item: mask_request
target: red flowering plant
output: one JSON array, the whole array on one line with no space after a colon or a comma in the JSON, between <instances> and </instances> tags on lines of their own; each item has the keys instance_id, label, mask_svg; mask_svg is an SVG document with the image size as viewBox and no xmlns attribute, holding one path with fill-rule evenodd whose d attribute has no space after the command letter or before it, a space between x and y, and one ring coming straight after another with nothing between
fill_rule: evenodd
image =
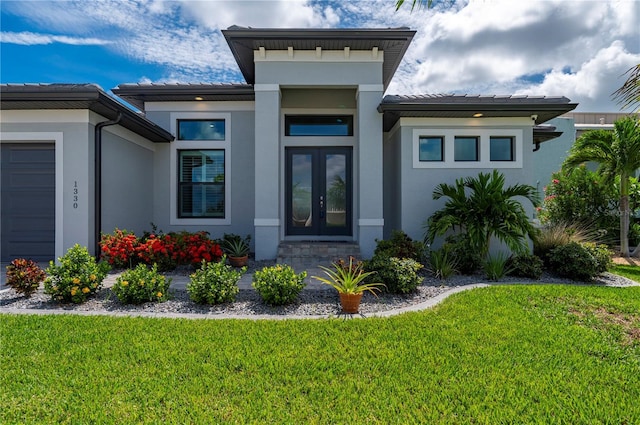
<instances>
[{"instance_id":1,"label":"red flowering plant","mask_svg":"<svg viewBox=\"0 0 640 425\"><path fill-rule=\"evenodd\" d=\"M178 256L176 248L176 243L171 234L159 234L161 235L150 234L137 248L138 257L144 262L148 264L157 264L159 270L164 271L175 269L177 264L176 257Z\"/></svg>"},{"instance_id":2,"label":"red flowering plant","mask_svg":"<svg viewBox=\"0 0 640 425\"><path fill-rule=\"evenodd\" d=\"M46 277L46 273L32 260L20 258L21 259L14 259L10 264L6 266L6 273L7 279L6 284L12 288L17 292L24 295L25 297L29 297L38 289L40 282L44 281Z\"/></svg>"},{"instance_id":3,"label":"red flowering plant","mask_svg":"<svg viewBox=\"0 0 640 425\"><path fill-rule=\"evenodd\" d=\"M219 261L223 254L222 250L217 242L209 238L208 232L202 231L194 233L183 232L174 234L173 235L179 248L176 252L176 260L178 264L199 266L202 261L210 262Z\"/></svg>"},{"instance_id":4,"label":"red flowering plant","mask_svg":"<svg viewBox=\"0 0 640 425\"><path fill-rule=\"evenodd\" d=\"M137 253L140 242L136 235L126 230L116 229L113 234L102 234L100 245L102 253L101 258L106 261L112 266L118 268L132 268L138 261L138 257Z\"/></svg>"}]
</instances>

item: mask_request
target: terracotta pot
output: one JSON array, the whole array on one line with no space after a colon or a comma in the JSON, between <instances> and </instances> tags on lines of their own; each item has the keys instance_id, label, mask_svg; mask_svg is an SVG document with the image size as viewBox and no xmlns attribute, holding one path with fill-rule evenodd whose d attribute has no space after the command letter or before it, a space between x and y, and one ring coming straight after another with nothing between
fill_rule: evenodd
<instances>
[{"instance_id":1,"label":"terracotta pot","mask_svg":"<svg viewBox=\"0 0 640 425\"><path fill-rule=\"evenodd\" d=\"M228 259L230 264L234 267L242 267L246 265L248 259L248 255L246 255L242 257L237 257L229 256Z\"/></svg>"},{"instance_id":2,"label":"terracotta pot","mask_svg":"<svg viewBox=\"0 0 640 425\"><path fill-rule=\"evenodd\" d=\"M359 312L359 308L363 294L363 293L354 294L350 294L340 293L340 300L343 312L350 314L354 314Z\"/></svg>"}]
</instances>

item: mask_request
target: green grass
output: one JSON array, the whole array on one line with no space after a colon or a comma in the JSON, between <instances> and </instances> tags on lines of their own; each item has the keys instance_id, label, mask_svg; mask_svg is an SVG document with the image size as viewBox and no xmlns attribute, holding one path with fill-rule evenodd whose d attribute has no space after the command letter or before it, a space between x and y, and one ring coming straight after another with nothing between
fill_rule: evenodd
<instances>
[{"instance_id":1,"label":"green grass","mask_svg":"<svg viewBox=\"0 0 640 425\"><path fill-rule=\"evenodd\" d=\"M611 270L611 272L628 278L637 282L640 282L640 267L636 266L628 265L615 265Z\"/></svg>"},{"instance_id":2,"label":"green grass","mask_svg":"<svg viewBox=\"0 0 640 425\"><path fill-rule=\"evenodd\" d=\"M509 423L555 423L559 424L640 423L640 287L614 288L591 286L525 285L489 287L457 294L432 310L385 319L281 321L184 320L110 317L0 315L0 423L225 423L358 424L463 423L486 424Z\"/></svg>"}]
</instances>

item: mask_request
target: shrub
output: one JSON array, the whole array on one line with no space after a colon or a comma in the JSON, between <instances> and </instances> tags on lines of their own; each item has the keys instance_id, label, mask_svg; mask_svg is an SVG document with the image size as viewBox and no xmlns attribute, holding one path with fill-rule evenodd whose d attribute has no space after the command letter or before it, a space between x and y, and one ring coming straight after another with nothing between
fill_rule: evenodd
<instances>
[{"instance_id":1,"label":"shrub","mask_svg":"<svg viewBox=\"0 0 640 425\"><path fill-rule=\"evenodd\" d=\"M26 259L14 259L10 264L6 266L7 285L12 288L18 293L23 295L29 297L38 289L39 285L46 277L45 273L34 261Z\"/></svg>"},{"instance_id":2,"label":"shrub","mask_svg":"<svg viewBox=\"0 0 640 425\"><path fill-rule=\"evenodd\" d=\"M376 272L375 280L383 282L386 288L386 292L398 294L405 294L415 291L418 285L422 283L424 277L418 276L418 271L424 266L411 258L400 258L394 257L386 258L376 257L365 263L367 272Z\"/></svg>"},{"instance_id":3,"label":"shrub","mask_svg":"<svg viewBox=\"0 0 640 425\"><path fill-rule=\"evenodd\" d=\"M296 274L293 268L287 265L274 265L276 266L265 267L261 270L259 270L254 273L252 285L257 291L265 303L273 306L289 304L297 298L300 292L306 285L304 281L308 273L303 272Z\"/></svg>"},{"instance_id":4,"label":"shrub","mask_svg":"<svg viewBox=\"0 0 640 425\"><path fill-rule=\"evenodd\" d=\"M546 266L549 266L548 261L548 254L554 249L566 245L571 242L575 242L579 243L587 241L593 241L601 239L602 232L591 230L589 228L579 224L570 224L560 222L556 223L550 223L542 227L533 241L534 249L534 254L541 258Z\"/></svg>"},{"instance_id":5,"label":"shrub","mask_svg":"<svg viewBox=\"0 0 640 425\"><path fill-rule=\"evenodd\" d=\"M583 242L582 245L593 257L596 263L596 272L599 274L603 273L607 271L611 268L613 264L612 259L612 252L607 246L603 244L599 244L591 242Z\"/></svg>"},{"instance_id":6,"label":"shrub","mask_svg":"<svg viewBox=\"0 0 640 425\"><path fill-rule=\"evenodd\" d=\"M529 254L522 254L516 255L510 257L507 263L507 274L512 276L529 278L538 280L542 276L543 270L543 263L542 259L535 255Z\"/></svg>"},{"instance_id":7,"label":"shrub","mask_svg":"<svg viewBox=\"0 0 640 425\"><path fill-rule=\"evenodd\" d=\"M561 276L570 278L574 280L580 280L589 281L599 274L598 269L598 263L588 249L578 242L572 242L558 247L550 251L548 255L548 259L551 270Z\"/></svg>"},{"instance_id":8,"label":"shrub","mask_svg":"<svg viewBox=\"0 0 640 425\"><path fill-rule=\"evenodd\" d=\"M146 302L162 302L168 300L168 290L170 285L171 279L167 279L158 272L158 267L155 263L150 270L145 264L140 264L133 269L123 272L117 279L112 289L121 302L127 304L140 304Z\"/></svg>"},{"instance_id":9,"label":"shrub","mask_svg":"<svg viewBox=\"0 0 640 425\"><path fill-rule=\"evenodd\" d=\"M102 262L96 263L95 259L91 256L86 248L76 244L67 251L64 256L58 259L60 265L56 265L52 260L46 271L48 276L45 280L45 293L50 294L53 300L64 302L82 303L99 289L110 267L106 262Z\"/></svg>"},{"instance_id":10,"label":"shrub","mask_svg":"<svg viewBox=\"0 0 640 425\"><path fill-rule=\"evenodd\" d=\"M137 249L139 245L139 240L134 234L126 230L116 229L113 234L102 234L100 244L102 259L106 261L112 266L119 268L127 268L131 267L137 263Z\"/></svg>"},{"instance_id":11,"label":"shrub","mask_svg":"<svg viewBox=\"0 0 640 425\"><path fill-rule=\"evenodd\" d=\"M437 251L431 251L429 256L430 264L430 271L436 278L444 280L447 279L457 272L457 264L455 258L451 255L447 249L442 249Z\"/></svg>"},{"instance_id":12,"label":"shrub","mask_svg":"<svg viewBox=\"0 0 640 425\"><path fill-rule=\"evenodd\" d=\"M391 235L391 238L387 240L377 240L377 244L374 253L374 257L391 258L389 257L406 258L410 258L419 262L423 261L425 256L425 246L422 242L412 240L405 232L398 230L394 230Z\"/></svg>"},{"instance_id":13,"label":"shrub","mask_svg":"<svg viewBox=\"0 0 640 425\"><path fill-rule=\"evenodd\" d=\"M483 269L486 277L490 280L497 281L504 277L509 271L507 264L509 257L502 253L497 254L488 256L483 265Z\"/></svg>"},{"instance_id":14,"label":"shrub","mask_svg":"<svg viewBox=\"0 0 640 425\"><path fill-rule=\"evenodd\" d=\"M173 257L178 265L199 265L203 260L207 262L215 262L219 261L223 254L220 246L216 241L209 238L209 234L203 230L195 233L184 232L168 234L174 242L173 249Z\"/></svg>"},{"instance_id":15,"label":"shrub","mask_svg":"<svg viewBox=\"0 0 640 425\"><path fill-rule=\"evenodd\" d=\"M443 249L447 250L449 254L455 262L458 272L465 275L470 275L475 273L482 265L482 258L480 254L477 250L472 248L471 240L467 233L462 233L450 236L446 238Z\"/></svg>"},{"instance_id":16,"label":"shrub","mask_svg":"<svg viewBox=\"0 0 640 425\"><path fill-rule=\"evenodd\" d=\"M187 285L187 290L191 299L196 303L207 304L216 304L234 301L239 291L238 282L243 274L246 272L246 267L236 270L230 266L225 264L225 256L218 262L207 262L203 260L199 269L190 276L190 281Z\"/></svg>"}]
</instances>

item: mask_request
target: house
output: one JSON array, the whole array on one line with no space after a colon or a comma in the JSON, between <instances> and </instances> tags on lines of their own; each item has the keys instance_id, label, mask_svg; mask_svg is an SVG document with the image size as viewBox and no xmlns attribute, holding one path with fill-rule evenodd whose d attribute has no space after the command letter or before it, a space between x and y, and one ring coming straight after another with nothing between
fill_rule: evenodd
<instances>
[{"instance_id":1,"label":"house","mask_svg":"<svg viewBox=\"0 0 640 425\"><path fill-rule=\"evenodd\" d=\"M44 259L59 256L76 241L95 250L100 231L111 232L117 227L140 232L154 223L165 231L206 230L215 238L225 233L252 234L256 259L274 259L282 241L352 242L358 246L363 257L371 256L377 240L388 236L393 229L402 229L415 238L422 238L424 220L443 205L430 199L435 185L497 168L512 182L533 183L534 148L541 142L558 135L538 126L577 107L563 97L425 95L421 96L383 96L416 31L406 29L256 29L233 26L223 32L247 84L121 84L112 92L140 110L139 114L92 85L2 85L0 137L2 148L2 261L24 255Z\"/></svg>"}]
</instances>

